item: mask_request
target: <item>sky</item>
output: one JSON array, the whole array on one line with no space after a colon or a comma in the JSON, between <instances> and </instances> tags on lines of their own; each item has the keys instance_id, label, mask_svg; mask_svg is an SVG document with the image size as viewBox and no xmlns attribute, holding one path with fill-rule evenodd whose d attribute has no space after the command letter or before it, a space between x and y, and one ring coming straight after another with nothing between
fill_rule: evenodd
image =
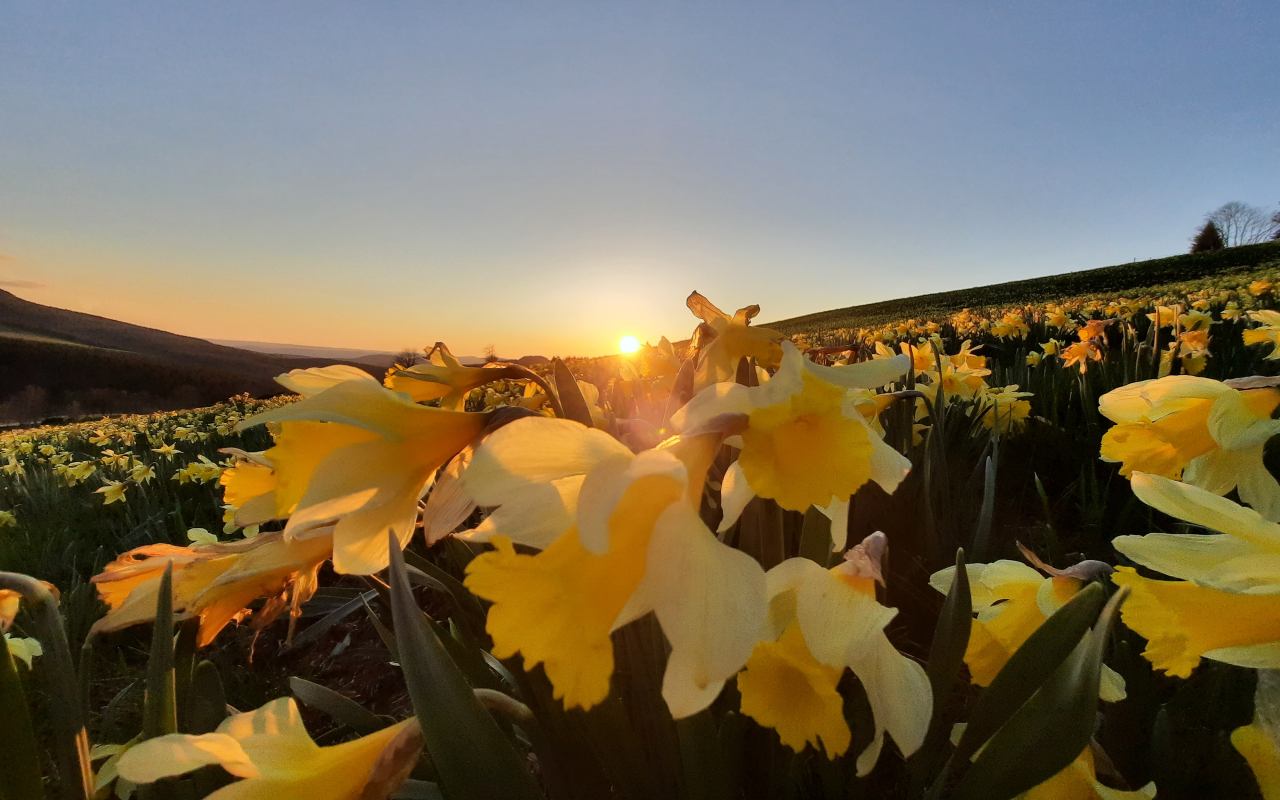
<instances>
[{"instance_id":1,"label":"sky","mask_svg":"<svg viewBox=\"0 0 1280 800\"><path fill-rule=\"evenodd\" d=\"M758 302L761 322L889 298L1096 267L1183 252L1205 213L1230 200L1280 209L1280 17L1273 0L1254 2L662 2L190 2L34 3L0 0L0 287L29 300L206 338L389 350L446 341L455 353L594 355L613 351L620 336L684 338L696 323L683 301L695 288L727 311Z\"/></svg>"}]
</instances>

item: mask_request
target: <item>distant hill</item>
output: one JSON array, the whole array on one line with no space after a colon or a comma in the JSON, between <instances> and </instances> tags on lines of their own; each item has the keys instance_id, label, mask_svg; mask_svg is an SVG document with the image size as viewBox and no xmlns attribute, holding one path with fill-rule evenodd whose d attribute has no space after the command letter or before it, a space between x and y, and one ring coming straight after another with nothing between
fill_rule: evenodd
<instances>
[{"instance_id":1,"label":"distant hill","mask_svg":"<svg viewBox=\"0 0 1280 800\"><path fill-rule=\"evenodd\" d=\"M821 332L837 328L873 327L910 318L944 315L963 309L1049 302L1075 296L1131 292L1144 288L1197 279L1249 268L1280 259L1280 241L1209 252L1183 255L966 289L884 301L842 308L761 324L789 334Z\"/></svg>"},{"instance_id":2,"label":"distant hill","mask_svg":"<svg viewBox=\"0 0 1280 800\"><path fill-rule=\"evenodd\" d=\"M212 343L256 352L327 359L338 359L363 364L368 364L384 368L390 367L398 353L389 351L375 351L347 348L324 347L252 341L209 339ZM485 363L485 358L471 356L459 356L459 361L465 365L479 365Z\"/></svg>"},{"instance_id":3,"label":"distant hill","mask_svg":"<svg viewBox=\"0 0 1280 800\"><path fill-rule=\"evenodd\" d=\"M245 391L254 396L270 396L283 392L272 377L289 370L352 361L254 352L87 314L32 303L0 289L0 421L30 422L51 415L136 412L206 405ZM379 378L383 371L377 365L357 364Z\"/></svg>"}]
</instances>

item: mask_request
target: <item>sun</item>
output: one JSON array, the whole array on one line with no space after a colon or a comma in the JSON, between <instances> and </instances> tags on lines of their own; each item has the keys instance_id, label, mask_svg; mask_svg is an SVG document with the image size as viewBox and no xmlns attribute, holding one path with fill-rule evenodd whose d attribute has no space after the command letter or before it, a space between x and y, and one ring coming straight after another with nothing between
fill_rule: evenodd
<instances>
[{"instance_id":1,"label":"sun","mask_svg":"<svg viewBox=\"0 0 1280 800\"><path fill-rule=\"evenodd\" d=\"M633 353L639 350L641 345L639 340L636 336L628 334L621 337L618 343L618 349L620 353L626 354Z\"/></svg>"}]
</instances>

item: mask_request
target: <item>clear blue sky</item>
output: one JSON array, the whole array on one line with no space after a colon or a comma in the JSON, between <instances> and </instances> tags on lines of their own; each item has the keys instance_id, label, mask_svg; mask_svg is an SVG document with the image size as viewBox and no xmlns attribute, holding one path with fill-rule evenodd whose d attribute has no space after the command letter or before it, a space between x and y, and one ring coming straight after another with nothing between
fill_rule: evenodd
<instances>
[{"instance_id":1,"label":"clear blue sky","mask_svg":"<svg viewBox=\"0 0 1280 800\"><path fill-rule=\"evenodd\" d=\"M763 321L879 299L1099 266L1183 251L1204 213L1231 199L1276 208L1280 197L1280 7L1265 2L744 3L431 3L0 3L0 285L26 298L199 336L383 349L447 340L457 352L473 353L491 342L501 355L608 352L621 334L684 336L694 324L682 300L695 287L727 310L759 302Z\"/></svg>"}]
</instances>

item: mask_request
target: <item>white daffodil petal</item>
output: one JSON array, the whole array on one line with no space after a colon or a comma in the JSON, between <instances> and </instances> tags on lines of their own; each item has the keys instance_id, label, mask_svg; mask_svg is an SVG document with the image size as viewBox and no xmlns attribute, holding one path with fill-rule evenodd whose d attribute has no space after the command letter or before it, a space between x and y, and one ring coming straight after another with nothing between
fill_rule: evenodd
<instances>
[{"instance_id":1,"label":"white daffodil petal","mask_svg":"<svg viewBox=\"0 0 1280 800\"><path fill-rule=\"evenodd\" d=\"M825 507L817 507L819 511L830 519L830 534L833 552L841 552L847 547L848 521L850 506L850 501L837 499Z\"/></svg>"},{"instance_id":2,"label":"white daffodil petal","mask_svg":"<svg viewBox=\"0 0 1280 800\"><path fill-rule=\"evenodd\" d=\"M893 494L911 469L911 461L885 442L873 431L869 431L869 439L872 445L872 453L870 463L871 470L870 479L879 485L886 493Z\"/></svg>"},{"instance_id":3,"label":"white daffodil petal","mask_svg":"<svg viewBox=\"0 0 1280 800\"><path fill-rule=\"evenodd\" d=\"M258 777L260 773L237 739L224 733L211 733L197 736L182 734L167 734L141 742L123 753L117 765L117 774L130 781L141 784L154 782L164 778L185 774L206 766L218 764L233 775L246 778Z\"/></svg>"},{"instance_id":4,"label":"white daffodil petal","mask_svg":"<svg viewBox=\"0 0 1280 800\"><path fill-rule=\"evenodd\" d=\"M739 462L735 460L726 471L722 484L721 492L722 518L716 533L724 533L735 523L748 503L755 496L744 476Z\"/></svg>"},{"instance_id":5,"label":"white daffodil petal","mask_svg":"<svg viewBox=\"0 0 1280 800\"><path fill-rule=\"evenodd\" d=\"M657 520L650 543L644 591L648 594L659 622L672 648L663 681L663 695L674 718L683 718L701 711L714 699L724 681L738 672L749 658L765 623L766 577L758 563L750 556L721 544L699 518L697 512L684 503L673 503Z\"/></svg>"},{"instance_id":6,"label":"white daffodil petal","mask_svg":"<svg viewBox=\"0 0 1280 800\"><path fill-rule=\"evenodd\" d=\"M585 475L603 461L613 458L632 459L632 454L628 448L606 433L568 420L528 417L508 424L490 434L476 450L462 478L464 487L480 506L497 506L510 501L512 495L531 485L546 483L573 475Z\"/></svg>"},{"instance_id":7,"label":"white daffodil petal","mask_svg":"<svg viewBox=\"0 0 1280 800\"><path fill-rule=\"evenodd\" d=\"M474 529L462 535L468 540L484 542L494 535L504 535L516 543L544 549L562 533L574 524L580 491L586 476L574 475L544 484L532 486L523 491L513 494L512 499L496 509Z\"/></svg>"},{"instance_id":8,"label":"white daffodil petal","mask_svg":"<svg viewBox=\"0 0 1280 800\"><path fill-rule=\"evenodd\" d=\"M923 743L932 714L932 694L927 674L922 666L898 652L881 631L855 653L850 653L849 665L864 687L874 715L877 740L887 731L904 755L910 757ZM858 758L858 776L866 776L874 766L879 749L878 740Z\"/></svg>"},{"instance_id":9,"label":"white daffodil petal","mask_svg":"<svg viewBox=\"0 0 1280 800\"><path fill-rule=\"evenodd\" d=\"M912 365L912 358L904 353L885 359L875 359L847 365L829 367L815 364L806 360L806 368L825 381L852 389L875 389L894 382L902 378Z\"/></svg>"},{"instance_id":10,"label":"white daffodil petal","mask_svg":"<svg viewBox=\"0 0 1280 800\"><path fill-rule=\"evenodd\" d=\"M717 383L698 392L690 401L671 416L671 426L678 431L690 430L719 415L729 413L749 414L754 406L748 387L735 383Z\"/></svg>"},{"instance_id":11,"label":"white daffodil petal","mask_svg":"<svg viewBox=\"0 0 1280 800\"><path fill-rule=\"evenodd\" d=\"M276 377L275 381L286 388L305 397L311 397L339 383L352 380L370 381L377 384L377 379L362 369L348 365L333 365L328 367L304 369L296 369Z\"/></svg>"},{"instance_id":12,"label":"white daffodil petal","mask_svg":"<svg viewBox=\"0 0 1280 800\"><path fill-rule=\"evenodd\" d=\"M1186 580L1199 580L1201 576L1217 568L1224 562L1237 558L1265 553L1258 545L1234 536L1224 535L1178 534L1153 533L1142 536L1124 535L1111 540L1115 549L1135 562L1169 576Z\"/></svg>"},{"instance_id":13,"label":"white daffodil petal","mask_svg":"<svg viewBox=\"0 0 1280 800\"><path fill-rule=\"evenodd\" d=\"M1205 652L1203 657L1222 662L1252 669L1280 669L1280 641L1270 643L1223 648Z\"/></svg>"},{"instance_id":14,"label":"white daffodil petal","mask_svg":"<svg viewBox=\"0 0 1280 800\"><path fill-rule=\"evenodd\" d=\"M1131 486L1136 496L1146 504L1176 518L1220 532L1235 535L1269 549L1280 549L1280 525L1265 520L1257 512L1193 486L1157 476L1134 472L1131 477Z\"/></svg>"}]
</instances>

